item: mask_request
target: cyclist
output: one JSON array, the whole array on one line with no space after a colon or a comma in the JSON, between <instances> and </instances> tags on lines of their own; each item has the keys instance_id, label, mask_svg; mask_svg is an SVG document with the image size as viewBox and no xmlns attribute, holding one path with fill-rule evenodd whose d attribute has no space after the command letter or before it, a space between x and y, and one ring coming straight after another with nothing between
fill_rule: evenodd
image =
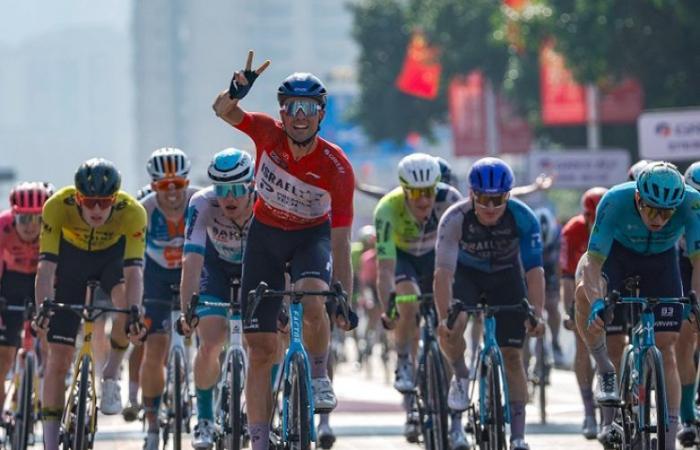
<instances>
[{"instance_id":1,"label":"cyclist","mask_svg":"<svg viewBox=\"0 0 700 450\"><path fill-rule=\"evenodd\" d=\"M448 209L440 221L436 249L434 286L437 312L440 320L438 330L440 346L454 372L448 395L449 407L458 410L466 410L469 404L467 385L469 373L464 356L466 345L463 335L467 317L460 317L452 330L447 328L446 321L449 306L454 294L461 302L476 303L483 293L489 303L516 304L527 296L531 302L539 321L535 328L528 324L524 313L500 313L496 315L496 330L497 340L503 354L508 387L511 421L510 450L527 450L530 446L524 441L525 407L527 400L527 385L521 351L526 331L531 335L540 336L545 332L541 318L544 300L545 283L542 265L542 250L539 221L530 208L518 200L509 197L513 182L513 174L509 166L500 159L489 157L476 161L469 172L470 195Z\"/></svg>"},{"instance_id":2,"label":"cyclist","mask_svg":"<svg viewBox=\"0 0 700 450\"><path fill-rule=\"evenodd\" d=\"M700 220L694 210L700 202L700 194L692 188L686 188L683 178L674 165L666 162L649 163L639 174L636 183L629 182L616 186L606 193L599 204L587 251L578 265L583 288L575 301L577 325L597 365L600 390L596 397L602 403L618 401L616 368L607 352L604 335L605 323L598 316L589 328L587 321L592 302L605 296L602 276L607 279L607 289L624 292L624 280L631 276L640 276L640 296L680 297L683 292L679 268L676 246L684 231L688 248L700 249ZM675 347L682 318L682 305L669 305L655 309L655 321L656 343L663 356L668 412L668 434L675 436L678 422L681 388L676 361ZM611 426L612 415L609 411L603 418L603 427L597 438L605 445L614 445L619 438ZM689 255L694 267L699 255L697 250L693 250ZM666 448L675 448L675 439L666 439ZM621 314L615 310L615 317Z\"/></svg>"},{"instance_id":3,"label":"cyclist","mask_svg":"<svg viewBox=\"0 0 700 450\"><path fill-rule=\"evenodd\" d=\"M628 171L628 181L636 181L639 174L644 168L647 165L653 161L643 159L638 161L631 166Z\"/></svg>"},{"instance_id":4,"label":"cyclist","mask_svg":"<svg viewBox=\"0 0 700 450\"><path fill-rule=\"evenodd\" d=\"M607 189L602 187L595 187L586 191L581 198L581 208L582 212L569 220L562 229L561 237L560 264L561 269L560 290L567 316L563 324L566 329L574 331L576 342L574 364L574 368L584 407L585 416L582 428L582 433L586 439L594 439L598 432L592 388L593 376L593 369L588 351L576 328L574 320L574 297L575 287L574 276L578 262L586 250L590 232L596 216L596 208Z\"/></svg>"},{"instance_id":5,"label":"cyclist","mask_svg":"<svg viewBox=\"0 0 700 450\"><path fill-rule=\"evenodd\" d=\"M437 226L440 218L449 206L462 198L455 188L439 182L441 175L438 161L432 156L422 153L414 153L403 158L398 165L398 175L400 186L389 193L380 200L374 212L375 227L377 234L376 250L377 268L377 293L381 305L386 305L392 293L406 295L432 292L432 278L434 267ZM394 329L395 348L397 353L397 364L394 388L404 395L404 405L406 412L405 436L411 443L416 440L420 431L416 415L412 414L410 396L414 389L414 364L419 325L415 319L418 313L418 303L403 303L397 305L398 319L389 318L384 312L382 319L387 329Z\"/></svg>"},{"instance_id":6,"label":"cyclist","mask_svg":"<svg viewBox=\"0 0 700 450\"><path fill-rule=\"evenodd\" d=\"M249 154L241 150L229 148L215 154L208 168L208 176L213 185L199 191L190 200L188 208L181 283L181 310L185 311L192 295L198 293L201 299L216 302L228 302L230 294L228 281L233 277L241 277L244 244L249 233L253 213L254 193L254 164ZM220 354L227 336L228 318L228 309L200 306L196 312L199 318L198 332L199 346L194 363L194 380L196 389L198 422L194 429L193 448L211 448L216 432L214 424L213 391L220 374ZM190 327L181 315L180 324L188 335Z\"/></svg>"},{"instance_id":7,"label":"cyclist","mask_svg":"<svg viewBox=\"0 0 700 450\"><path fill-rule=\"evenodd\" d=\"M89 278L98 278L103 289L110 294L114 304L121 309L141 302L143 285L142 272L146 218L145 210L133 197L120 190L121 176L114 164L104 159L94 158L82 163L75 174L75 185L62 188L45 203L42 215L43 226L40 237L40 258L37 270L35 294L38 306L55 291L55 298L62 303L82 304L85 299L86 284ZM59 425L65 396L65 376L71 364L80 318L68 311L60 310L48 319L39 316L33 325L47 335L48 349L42 393L42 417L45 449L52 450L58 448ZM111 351L103 373L101 411L106 414L118 414L122 409L119 386L116 380L123 355L129 344L126 331L128 324L129 338L136 344L145 334L145 330L136 323L127 324L124 315L114 317L111 338Z\"/></svg>"},{"instance_id":8,"label":"cyclist","mask_svg":"<svg viewBox=\"0 0 700 450\"><path fill-rule=\"evenodd\" d=\"M676 345L676 354L681 385L681 397L680 418L682 425L677 438L683 447L692 447L697 439L695 400L697 388L695 384L696 373L695 352L697 340L693 328L689 322L683 321L678 341ZM679 247L679 262L684 293L692 289L691 279L693 266L688 256L688 250L685 240L681 239ZM684 175L685 183L697 190L700 189L700 162L695 162L688 167Z\"/></svg>"},{"instance_id":9,"label":"cyclist","mask_svg":"<svg viewBox=\"0 0 700 450\"><path fill-rule=\"evenodd\" d=\"M145 321L148 332L144 347L142 364L140 370L140 382L147 429L144 450L158 450L159 435L158 411L165 383L163 367L169 348L169 334L172 330L171 313L173 308L179 308L179 304L172 305L173 297L171 286L180 283L182 254L185 228L185 213L188 201L197 189L189 187L188 176L191 164L188 156L181 149L165 147L155 150L148 159L147 170L151 180L152 193L143 198L140 202L146 211L148 219L144 274L144 295Z\"/></svg>"},{"instance_id":10,"label":"cyclist","mask_svg":"<svg viewBox=\"0 0 700 450\"><path fill-rule=\"evenodd\" d=\"M53 188L48 183L38 182L23 182L13 187L9 196L10 208L0 213L0 297L4 299L7 305L25 306L25 300L34 298L34 283L39 251L39 235L41 228L41 213L43 205L53 192ZM14 363L16 350L20 345L21 332L23 323L23 314L18 312L3 311L0 320L0 380L4 380ZM5 392L4 383L0 386L0 405L4 405Z\"/></svg>"},{"instance_id":11,"label":"cyclist","mask_svg":"<svg viewBox=\"0 0 700 450\"><path fill-rule=\"evenodd\" d=\"M219 95L213 106L217 115L252 138L256 146L256 189L258 193L244 257L243 292L248 292L264 280L273 289L284 289L284 267L287 262L291 262L291 280L297 290L326 290L332 278L340 281L352 296L352 274L350 252L350 240L353 209L354 177L352 166L340 148L318 136L319 126L325 114L327 91L322 82L311 73L295 73L284 79L277 92L281 122L261 113L247 113L238 106L239 100L246 95L256 78L268 66L267 61L254 72L251 68L253 54L251 50L245 69L235 73L230 88ZM265 300L255 312L252 323L245 331L250 359L246 393L249 427L253 450L268 449L269 419L271 411L270 372L275 360L277 345L277 320L282 298ZM335 408L337 400L327 373L330 326L323 296L303 298L304 316L304 340L311 362L312 387L316 412L328 412ZM338 325L348 330L350 324L340 321Z\"/></svg>"}]
</instances>

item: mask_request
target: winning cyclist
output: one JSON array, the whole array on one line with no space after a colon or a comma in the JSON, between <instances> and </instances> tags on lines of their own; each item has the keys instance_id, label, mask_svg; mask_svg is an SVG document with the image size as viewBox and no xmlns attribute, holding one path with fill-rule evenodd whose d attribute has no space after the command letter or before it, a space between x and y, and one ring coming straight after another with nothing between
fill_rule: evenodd
<instances>
[{"instance_id":1,"label":"winning cyclist","mask_svg":"<svg viewBox=\"0 0 700 450\"><path fill-rule=\"evenodd\" d=\"M24 182L13 187L10 193L10 209L0 213L0 297L4 299L7 305L25 306L26 299L34 299L34 282L39 252L39 236L41 228L41 213L43 205L53 192L53 188L49 184L41 182ZM13 363L16 351L20 344L21 332L24 321L22 312L3 311L0 320L0 380L4 380ZM5 392L4 383L0 386L0 405L4 405Z\"/></svg>"},{"instance_id":2,"label":"winning cyclist","mask_svg":"<svg viewBox=\"0 0 700 450\"><path fill-rule=\"evenodd\" d=\"M147 423L147 434L143 450L158 450L159 438L158 410L165 383L163 367L169 348L169 334L172 330L171 313L173 308L179 309L179 303L173 304L172 285L179 285L180 279L185 227L185 213L188 201L197 189L189 187L188 176L191 164L188 156L181 149L165 147L155 150L148 159L147 170L151 178L151 185L154 192L140 201L146 211L148 219L144 274L144 293L145 323L148 330L140 373L143 406Z\"/></svg>"},{"instance_id":3,"label":"winning cyclist","mask_svg":"<svg viewBox=\"0 0 700 450\"><path fill-rule=\"evenodd\" d=\"M232 277L241 277L244 244L249 233L253 213L254 193L254 165L249 153L230 147L215 154L208 168L208 176L213 185L198 192L191 198L188 209L181 283L181 307L184 312L192 296L198 293L203 301L228 302L230 294L229 281ZM206 449L212 446L215 436L213 401L213 391L220 374L220 354L227 336L229 310L225 308L200 306L195 313L200 317L197 327L199 346L194 363L194 380L196 389L198 422L194 429L193 448ZM181 325L188 335L191 327L181 315Z\"/></svg>"},{"instance_id":4,"label":"winning cyclist","mask_svg":"<svg viewBox=\"0 0 700 450\"><path fill-rule=\"evenodd\" d=\"M587 321L593 302L600 302L606 293L603 276L607 279L607 289L625 293L624 284L629 276L641 276L639 296L680 297L683 293L676 246L684 231L693 269L692 285L695 290L700 289L700 277L695 276L700 248L700 219L695 212L700 202L700 194L694 189L685 185L683 178L674 165L666 162L653 162L644 167L635 183L629 182L616 186L605 194L598 208L587 251L578 264L583 288L576 295L576 315L577 325L596 363L601 389L596 398L601 403L618 401L616 368L607 352L604 332L606 323L598 316L589 328ZM655 309L655 323L656 343L663 356L668 412L668 434L675 436L678 420L681 391L675 349L682 318L682 305L669 305ZM613 416L608 411L598 438L605 445L614 444L619 438L610 425ZM666 439L666 449L675 449L675 439Z\"/></svg>"},{"instance_id":5,"label":"winning cyclist","mask_svg":"<svg viewBox=\"0 0 700 450\"><path fill-rule=\"evenodd\" d=\"M131 196L120 190L121 176L112 162L95 157L83 163L75 173L75 185L62 188L45 203L42 216L43 225L40 237L40 258L37 270L35 295L38 305L55 294L56 300L63 303L82 304L85 300L86 285L89 278L97 278L105 292L109 293L116 308L126 308L132 304L139 305L142 299L143 281L142 265L145 247L146 215L144 208ZM47 333L48 350L42 394L42 417L45 449L50 450L58 449L59 424L64 403L66 374L71 365L76 336L80 325L80 319L70 311L58 310L50 319L38 318L33 326ZM113 320L110 355L103 372L101 411L106 414L119 414L122 405L117 377L123 354L128 345L126 316L119 313ZM139 343L146 330L137 324L129 324L129 336L133 343Z\"/></svg>"},{"instance_id":6,"label":"winning cyclist","mask_svg":"<svg viewBox=\"0 0 700 450\"><path fill-rule=\"evenodd\" d=\"M296 290L326 290L332 278L339 281L352 294L352 273L350 257L350 241L353 210L354 176L352 166L340 148L318 136L319 127L325 113L327 91L322 82L310 73L295 73L286 78L278 88L277 97L280 108L280 122L263 113L247 113L237 103L246 95L256 78L269 64L268 60L254 72L251 68L253 54L251 50L245 69L235 73L230 88L219 95L213 105L216 115L248 135L256 144L256 193L255 212L245 250L242 289L246 294L264 280L272 289L284 289L284 265L291 262L291 280ZM277 319L282 299L265 299L255 313L251 325L246 331L250 362L246 391L249 426L253 450L268 449L269 421L271 409L270 373L277 351ZM327 373L330 326L323 297L307 297L303 299L304 315L304 341L311 360L312 384L316 412L328 412L336 407L337 400ZM348 323L338 323L345 328L350 328Z\"/></svg>"},{"instance_id":7,"label":"winning cyclist","mask_svg":"<svg viewBox=\"0 0 700 450\"><path fill-rule=\"evenodd\" d=\"M464 315L458 319L452 330L447 328L446 320L453 295L463 302L474 304L484 293L489 304L519 304L525 296L531 301L537 317L541 319L544 300L545 283L542 265L542 250L539 222L531 209L523 203L510 197L513 180L513 174L509 166L500 159L489 157L476 161L469 172L470 196L448 209L440 221L436 248L434 286L436 307L440 321L438 328L440 346L454 372L448 395L449 407L458 410L467 410L469 403L467 388L469 373L464 356L466 344L463 336L467 321ZM521 351L527 327L528 334L540 336L544 333L544 325L540 319L536 327L526 324L526 314L504 312L496 315L496 336L503 355L507 381L511 416L510 450L528 450L529 446L524 440L527 385Z\"/></svg>"},{"instance_id":8,"label":"winning cyclist","mask_svg":"<svg viewBox=\"0 0 700 450\"><path fill-rule=\"evenodd\" d=\"M585 417L582 428L582 433L586 439L594 439L598 432L592 391L593 369L588 351L577 330L574 321L574 299L575 287L574 276L577 265L582 255L586 252L590 231L596 218L596 209L602 197L608 190L602 187L595 187L586 191L581 198L581 205L582 213L571 218L564 226L561 234L560 265L561 271L560 288L561 294L568 316L564 322L564 328L574 331L576 342L574 364L574 368L584 407Z\"/></svg>"},{"instance_id":9,"label":"winning cyclist","mask_svg":"<svg viewBox=\"0 0 700 450\"><path fill-rule=\"evenodd\" d=\"M422 153L414 153L403 158L398 164L398 177L400 186L389 193L380 200L374 212L375 227L377 235L376 249L377 269L377 291L380 304L387 305L391 294L406 295L432 292L432 280L435 256L435 245L438 222L448 207L459 200L461 196L455 188L440 182L441 176L438 161L432 156ZM418 313L418 303L397 303L398 320L383 314L382 319L387 329L393 329L398 360L394 388L405 395L404 405L407 415L405 429L406 438L414 443L420 431L420 425L412 414L409 394L414 391L414 363L419 326L415 318ZM458 421L453 428L456 440L462 435Z\"/></svg>"}]
</instances>

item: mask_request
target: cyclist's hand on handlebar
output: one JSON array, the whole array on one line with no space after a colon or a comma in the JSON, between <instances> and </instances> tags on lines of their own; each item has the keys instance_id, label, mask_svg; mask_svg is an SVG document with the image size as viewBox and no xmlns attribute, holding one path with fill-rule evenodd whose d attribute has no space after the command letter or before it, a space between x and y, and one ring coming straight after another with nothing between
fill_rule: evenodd
<instances>
[{"instance_id":1,"label":"cyclist's hand on handlebar","mask_svg":"<svg viewBox=\"0 0 700 450\"><path fill-rule=\"evenodd\" d=\"M31 323L31 327L33 331L43 339L48 331L50 319L54 312L54 311L49 309L44 306L39 308L36 313Z\"/></svg>"},{"instance_id":2,"label":"cyclist's hand on handlebar","mask_svg":"<svg viewBox=\"0 0 700 450\"><path fill-rule=\"evenodd\" d=\"M381 319L382 325L385 330L392 330L396 327L396 323L398 318L398 312L393 318L389 317L385 312L381 314Z\"/></svg>"},{"instance_id":3,"label":"cyclist's hand on handlebar","mask_svg":"<svg viewBox=\"0 0 700 450\"><path fill-rule=\"evenodd\" d=\"M143 319L143 309L139 306L133 305L126 324L126 334L133 345L140 345L146 340L148 329Z\"/></svg>"},{"instance_id":4,"label":"cyclist's hand on handlebar","mask_svg":"<svg viewBox=\"0 0 700 450\"><path fill-rule=\"evenodd\" d=\"M536 323L532 324L528 318L525 322L526 331L529 336L536 337L542 337L545 333L545 325L543 319L540 317L536 317Z\"/></svg>"},{"instance_id":5,"label":"cyclist's hand on handlebar","mask_svg":"<svg viewBox=\"0 0 700 450\"><path fill-rule=\"evenodd\" d=\"M192 321L188 324L187 318L185 314L181 313L176 322L176 332L181 335L186 337L190 337L194 331L197 326L200 318L196 315L192 315Z\"/></svg>"}]
</instances>

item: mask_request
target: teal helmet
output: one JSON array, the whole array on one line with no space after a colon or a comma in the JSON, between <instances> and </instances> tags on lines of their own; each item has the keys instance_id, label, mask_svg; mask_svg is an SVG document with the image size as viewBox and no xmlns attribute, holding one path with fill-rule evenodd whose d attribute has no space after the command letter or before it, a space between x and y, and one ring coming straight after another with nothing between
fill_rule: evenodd
<instances>
[{"instance_id":1,"label":"teal helmet","mask_svg":"<svg viewBox=\"0 0 700 450\"><path fill-rule=\"evenodd\" d=\"M687 169L684 176L685 183L691 186L697 190L700 190L700 160L690 165Z\"/></svg>"},{"instance_id":2,"label":"teal helmet","mask_svg":"<svg viewBox=\"0 0 700 450\"><path fill-rule=\"evenodd\" d=\"M215 183L246 183L252 181L254 177L254 163L251 157L247 152L233 148L227 148L216 153L212 159L208 168L208 177Z\"/></svg>"},{"instance_id":3,"label":"teal helmet","mask_svg":"<svg viewBox=\"0 0 700 450\"><path fill-rule=\"evenodd\" d=\"M650 206L669 209L678 207L683 202L685 195L685 185L683 177L679 172L674 164L666 162L654 162L649 164L639 173L636 184L640 196L642 201Z\"/></svg>"}]
</instances>

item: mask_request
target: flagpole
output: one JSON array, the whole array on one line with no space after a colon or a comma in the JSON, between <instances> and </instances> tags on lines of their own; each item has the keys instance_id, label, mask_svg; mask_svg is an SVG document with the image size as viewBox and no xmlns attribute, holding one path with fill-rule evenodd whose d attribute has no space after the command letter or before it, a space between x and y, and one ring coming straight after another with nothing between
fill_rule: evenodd
<instances>
[{"instance_id":1,"label":"flagpole","mask_svg":"<svg viewBox=\"0 0 700 450\"><path fill-rule=\"evenodd\" d=\"M484 77L485 81L485 104L486 126L486 138L487 154L491 156L498 155L500 144L499 140L497 122L496 99L492 83L487 77Z\"/></svg>"},{"instance_id":2,"label":"flagpole","mask_svg":"<svg viewBox=\"0 0 700 450\"><path fill-rule=\"evenodd\" d=\"M599 150L601 145L600 142L600 128L599 105L599 92L597 87L593 83L588 83L585 88L586 96L587 126L587 149Z\"/></svg>"}]
</instances>

